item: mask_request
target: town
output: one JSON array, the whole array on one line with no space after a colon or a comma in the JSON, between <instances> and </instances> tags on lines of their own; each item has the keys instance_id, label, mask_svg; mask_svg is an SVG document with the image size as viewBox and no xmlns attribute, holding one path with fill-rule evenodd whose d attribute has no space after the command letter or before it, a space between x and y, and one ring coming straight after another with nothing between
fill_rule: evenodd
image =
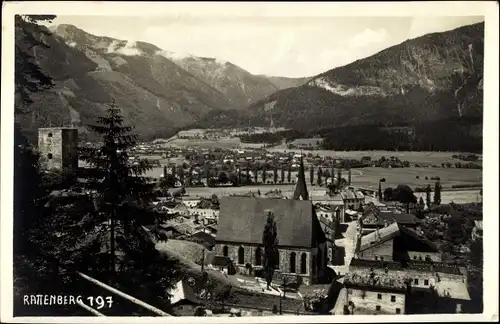
<instances>
[{"instance_id":1,"label":"town","mask_svg":"<svg viewBox=\"0 0 500 324\"><path fill-rule=\"evenodd\" d=\"M160 215L159 231L161 239L155 241L157 250L180 261L185 274L170 291L169 312L175 316L248 316L290 314L396 314L461 313L476 310L481 302L477 275L481 265L468 257L482 245L482 214L480 201L464 204L442 203L442 194L453 187L443 188L438 177L424 177L434 186L423 189L420 197L405 183L390 188L391 179L374 179L363 187L354 184L364 168L396 169L414 167L414 163L391 156L374 160L365 155L358 160L319 156L305 150L273 153L265 149L173 147L160 143L141 143L131 148L126 164L133 167L145 159L150 161L149 180L158 190L158 195L150 204L151 210ZM88 167L78 159L78 130L71 128L45 128L39 130L39 145L41 165L47 172L74 173ZM277 233L277 253L272 276L268 281L264 257L263 233L268 221L273 222ZM60 202L61 197L79 193L64 189L51 192L53 205ZM155 224L144 225L145 231L154 231ZM442 165L423 165L418 167L438 168ZM87 142L84 147L99 146Z\"/></svg>"}]
</instances>

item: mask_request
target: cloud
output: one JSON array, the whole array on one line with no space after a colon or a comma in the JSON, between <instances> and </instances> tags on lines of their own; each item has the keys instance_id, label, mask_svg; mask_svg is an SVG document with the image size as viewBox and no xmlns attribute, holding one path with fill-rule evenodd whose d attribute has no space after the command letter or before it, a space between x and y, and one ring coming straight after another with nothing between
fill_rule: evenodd
<instances>
[{"instance_id":1,"label":"cloud","mask_svg":"<svg viewBox=\"0 0 500 324\"><path fill-rule=\"evenodd\" d=\"M442 32L460 27L461 26L472 24L484 21L484 16L470 16L452 17L454 16L446 17L425 17L413 17L408 32L408 38L415 38L423 35L429 33Z\"/></svg>"},{"instance_id":2,"label":"cloud","mask_svg":"<svg viewBox=\"0 0 500 324\"><path fill-rule=\"evenodd\" d=\"M107 49L108 54L109 53L113 53L120 54L128 56L139 56L143 53L137 48L136 47L136 42L134 41L128 40L124 47L119 47L119 43L116 41L111 42Z\"/></svg>"},{"instance_id":3,"label":"cloud","mask_svg":"<svg viewBox=\"0 0 500 324\"><path fill-rule=\"evenodd\" d=\"M362 32L355 35L349 42L349 48L361 48L376 43L382 43L388 40L390 36L386 30L381 28L374 30L367 28Z\"/></svg>"}]
</instances>

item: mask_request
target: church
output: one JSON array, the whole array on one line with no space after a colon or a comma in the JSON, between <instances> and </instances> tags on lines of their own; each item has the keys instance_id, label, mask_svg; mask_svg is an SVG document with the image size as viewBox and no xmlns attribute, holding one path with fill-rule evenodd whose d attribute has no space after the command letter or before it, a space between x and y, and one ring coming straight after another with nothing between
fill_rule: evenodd
<instances>
[{"instance_id":1,"label":"church","mask_svg":"<svg viewBox=\"0 0 500 324\"><path fill-rule=\"evenodd\" d=\"M262 269L264 247L262 243L262 237L267 218L266 211L272 211L277 227L279 260L276 271L277 276L283 276L292 277L304 284L308 285L317 282L326 271L328 257L326 243L327 239L316 214L315 209L309 197L306 185L303 161L301 160L297 184L294 192L293 199L278 199L243 197L222 197L220 201L219 227L214 250L216 254L228 257L233 261L239 271L243 273L248 273L249 269L257 270Z\"/></svg>"}]
</instances>

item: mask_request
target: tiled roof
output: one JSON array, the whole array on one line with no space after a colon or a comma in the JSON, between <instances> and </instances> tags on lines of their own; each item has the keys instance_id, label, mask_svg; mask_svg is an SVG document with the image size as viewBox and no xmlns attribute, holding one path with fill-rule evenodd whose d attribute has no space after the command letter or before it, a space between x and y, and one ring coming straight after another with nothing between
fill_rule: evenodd
<instances>
[{"instance_id":1,"label":"tiled roof","mask_svg":"<svg viewBox=\"0 0 500 324\"><path fill-rule=\"evenodd\" d=\"M377 216L378 216L379 219L390 221L395 221L401 224L416 224L421 223L421 220L414 215L410 214L403 213L385 212L379 212Z\"/></svg>"},{"instance_id":2,"label":"tiled roof","mask_svg":"<svg viewBox=\"0 0 500 324\"><path fill-rule=\"evenodd\" d=\"M221 208L219 218L219 227L216 241L221 241L239 243L262 244L262 236L265 224L267 219L266 210L272 211L276 222L279 242L280 246L301 247L313 247L316 241L324 242L326 239L316 216L313 211L313 207L310 201L283 199L248 198L244 197L226 197L221 198Z\"/></svg>"},{"instance_id":3,"label":"tiled roof","mask_svg":"<svg viewBox=\"0 0 500 324\"><path fill-rule=\"evenodd\" d=\"M361 238L361 242L359 252L363 251L375 245L377 245L387 241L399 235L400 229L397 223L393 223L388 226L375 231L370 233L366 235Z\"/></svg>"}]
</instances>

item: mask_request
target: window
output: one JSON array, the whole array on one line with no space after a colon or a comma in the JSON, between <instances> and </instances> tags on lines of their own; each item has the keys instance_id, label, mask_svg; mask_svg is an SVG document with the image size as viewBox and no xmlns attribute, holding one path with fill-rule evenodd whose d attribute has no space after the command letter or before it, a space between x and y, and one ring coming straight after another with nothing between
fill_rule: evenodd
<instances>
[{"instance_id":1,"label":"window","mask_svg":"<svg viewBox=\"0 0 500 324\"><path fill-rule=\"evenodd\" d=\"M378 260L378 256L375 256L375 260Z\"/></svg>"},{"instance_id":2,"label":"window","mask_svg":"<svg viewBox=\"0 0 500 324\"><path fill-rule=\"evenodd\" d=\"M396 300L396 296L392 295L391 298L391 302L395 302Z\"/></svg>"},{"instance_id":3,"label":"window","mask_svg":"<svg viewBox=\"0 0 500 324\"><path fill-rule=\"evenodd\" d=\"M260 247L257 247L256 251L255 252L255 264L259 266L262 265L262 251Z\"/></svg>"},{"instance_id":4,"label":"window","mask_svg":"<svg viewBox=\"0 0 500 324\"><path fill-rule=\"evenodd\" d=\"M428 286L429 284L429 280L425 279L424 281L424 285Z\"/></svg>"},{"instance_id":5,"label":"window","mask_svg":"<svg viewBox=\"0 0 500 324\"><path fill-rule=\"evenodd\" d=\"M422 261L422 257L420 255L419 257L419 261Z\"/></svg>"},{"instance_id":6,"label":"window","mask_svg":"<svg viewBox=\"0 0 500 324\"><path fill-rule=\"evenodd\" d=\"M413 259L416 260L417 260L417 256L413 256Z\"/></svg>"},{"instance_id":7,"label":"window","mask_svg":"<svg viewBox=\"0 0 500 324\"><path fill-rule=\"evenodd\" d=\"M50 152L47 156L48 159L52 159L53 157L53 156Z\"/></svg>"},{"instance_id":8,"label":"window","mask_svg":"<svg viewBox=\"0 0 500 324\"><path fill-rule=\"evenodd\" d=\"M228 248L229 247L225 246L223 248L223 256L228 257Z\"/></svg>"},{"instance_id":9,"label":"window","mask_svg":"<svg viewBox=\"0 0 500 324\"><path fill-rule=\"evenodd\" d=\"M379 305L376 306L376 311L380 311L381 310L381 306Z\"/></svg>"},{"instance_id":10,"label":"window","mask_svg":"<svg viewBox=\"0 0 500 324\"><path fill-rule=\"evenodd\" d=\"M381 300L382 298L382 294L377 294L377 299Z\"/></svg>"},{"instance_id":11,"label":"window","mask_svg":"<svg viewBox=\"0 0 500 324\"><path fill-rule=\"evenodd\" d=\"M396 308L396 314L401 314L401 309L400 308Z\"/></svg>"},{"instance_id":12,"label":"window","mask_svg":"<svg viewBox=\"0 0 500 324\"><path fill-rule=\"evenodd\" d=\"M238 250L238 264L244 264L244 248L242 247L241 246Z\"/></svg>"},{"instance_id":13,"label":"window","mask_svg":"<svg viewBox=\"0 0 500 324\"><path fill-rule=\"evenodd\" d=\"M414 280L414 284L417 285L419 284L419 281L416 277Z\"/></svg>"},{"instance_id":14,"label":"window","mask_svg":"<svg viewBox=\"0 0 500 324\"><path fill-rule=\"evenodd\" d=\"M307 272L307 255L306 253L302 253L301 257L300 266L300 270L301 274L306 274Z\"/></svg>"},{"instance_id":15,"label":"window","mask_svg":"<svg viewBox=\"0 0 500 324\"><path fill-rule=\"evenodd\" d=\"M48 137L50 138L54 136L53 135L52 133L48 133Z\"/></svg>"},{"instance_id":16,"label":"window","mask_svg":"<svg viewBox=\"0 0 500 324\"><path fill-rule=\"evenodd\" d=\"M290 255L290 273L295 273L296 271L296 253L294 252L293 251Z\"/></svg>"}]
</instances>

